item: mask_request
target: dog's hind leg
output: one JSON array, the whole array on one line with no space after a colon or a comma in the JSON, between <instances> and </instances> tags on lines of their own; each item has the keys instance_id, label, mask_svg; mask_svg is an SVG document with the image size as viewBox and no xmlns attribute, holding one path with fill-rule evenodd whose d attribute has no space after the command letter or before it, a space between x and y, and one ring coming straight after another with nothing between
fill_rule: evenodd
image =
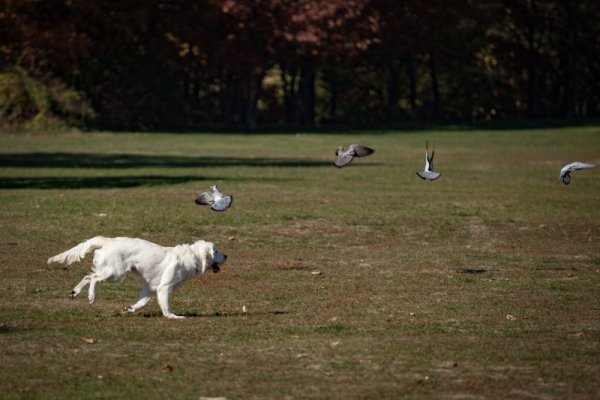
<instances>
[{"instance_id":1,"label":"dog's hind leg","mask_svg":"<svg viewBox=\"0 0 600 400\"><path fill-rule=\"evenodd\" d=\"M84 277L72 290L70 295L69 296L70 299L74 299L81 291L84 287L90 283L91 277L94 274L89 274Z\"/></svg>"},{"instance_id":2,"label":"dog's hind leg","mask_svg":"<svg viewBox=\"0 0 600 400\"><path fill-rule=\"evenodd\" d=\"M113 276L112 271L108 270L104 270L104 271L91 274L90 277L88 297L89 303L93 304L95 300L96 290L96 284L104 282Z\"/></svg>"},{"instance_id":3,"label":"dog's hind leg","mask_svg":"<svg viewBox=\"0 0 600 400\"><path fill-rule=\"evenodd\" d=\"M183 319L186 317L176 315L171 312L171 307L170 300L172 291L171 287L167 285L163 285L158 288L157 293L157 299L164 316L171 319Z\"/></svg>"},{"instance_id":4,"label":"dog's hind leg","mask_svg":"<svg viewBox=\"0 0 600 400\"><path fill-rule=\"evenodd\" d=\"M141 292L137 302L126 309L125 308L124 313L131 313L135 312L145 306L150 300L152 295L152 291L150 287L147 283L144 283L144 285Z\"/></svg>"}]
</instances>

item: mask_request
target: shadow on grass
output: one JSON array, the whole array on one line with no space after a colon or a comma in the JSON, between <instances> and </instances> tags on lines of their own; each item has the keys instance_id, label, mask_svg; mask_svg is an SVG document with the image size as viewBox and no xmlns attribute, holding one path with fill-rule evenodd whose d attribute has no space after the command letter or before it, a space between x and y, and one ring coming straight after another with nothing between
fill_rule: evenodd
<instances>
[{"instance_id":1,"label":"shadow on grass","mask_svg":"<svg viewBox=\"0 0 600 400\"><path fill-rule=\"evenodd\" d=\"M130 176L80 177L18 177L12 178L0 177L0 190L5 189L93 189L128 188L144 186L154 186L169 185L205 181L215 182L228 179L223 177L207 177L192 175L181 176L155 175L134 175ZM283 181L288 179L282 178L233 178L237 181L251 180L252 181Z\"/></svg>"},{"instance_id":2,"label":"shadow on grass","mask_svg":"<svg viewBox=\"0 0 600 400\"><path fill-rule=\"evenodd\" d=\"M289 311L278 310L273 311L245 312L240 311L230 312L199 313L193 312L185 312L178 314L187 318L202 318L225 317L237 317L248 316L271 315L280 315L289 314ZM157 312L138 313L138 316L146 318L154 318L163 317L161 312Z\"/></svg>"},{"instance_id":3,"label":"shadow on grass","mask_svg":"<svg viewBox=\"0 0 600 400\"><path fill-rule=\"evenodd\" d=\"M213 167L237 167L241 166L252 167L313 167L330 166L332 162L320 160L300 159L266 158L220 157L195 157L160 155L123 154L66 153L58 152L50 153L35 152L31 153L0 153L0 167L48 168L96 168L109 169L118 168L163 167L200 167L204 168Z\"/></svg>"},{"instance_id":4,"label":"shadow on grass","mask_svg":"<svg viewBox=\"0 0 600 400\"><path fill-rule=\"evenodd\" d=\"M461 268L456 270L457 273L474 274L481 274L487 272L489 272L485 269L479 269L465 268Z\"/></svg>"},{"instance_id":5,"label":"shadow on grass","mask_svg":"<svg viewBox=\"0 0 600 400\"><path fill-rule=\"evenodd\" d=\"M203 181L208 179L200 176L160 176L151 175L147 176L121 176L99 177L28 177L6 178L0 178L0 189L61 189L104 188L122 188L144 186L168 185L185 183L195 181ZM223 179L216 177L209 178L213 181Z\"/></svg>"},{"instance_id":6,"label":"shadow on grass","mask_svg":"<svg viewBox=\"0 0 600 400\"><path fill-rule=\"evenodd\" d=\"M423 121L408 121L393 123L363 123L341 124L323 124L315 126L297 125L263 125L258 129L252 132L242 128L215 126L207 126L195 128L146 131L142 130L138 132L161 134L189 134L193 135L212 134L246 134L250 136L256 134L285 134L294 135L307 133L312 134L342 135L355 134L368 134L372 133L379 134L395 134L399 132L404 134L419 133L426 131L434 131L507 130L521 130L595 126L599 123L598 119L590 118L572 119L516 119L504 121L489 121L469 122L456 120L443 122ZM122 131L113 129L112 133L131 133L131 130Z\"/></svg>"}]
</instances>

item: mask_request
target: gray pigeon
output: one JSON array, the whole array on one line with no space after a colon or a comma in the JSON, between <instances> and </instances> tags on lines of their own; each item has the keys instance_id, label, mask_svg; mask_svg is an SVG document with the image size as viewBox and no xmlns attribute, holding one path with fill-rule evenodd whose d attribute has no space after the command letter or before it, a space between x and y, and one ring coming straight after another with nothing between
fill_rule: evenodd
<instances>
[{"instance_id":1,"label":"gray pigeon","mask_svg":"<svg viewBox=\"0 0 600 400\"><path fill-rule=\"evenodd\" d=\"M425 180L429 180L433 181L437 179L442 175L438 172L434 172L433 167L433 160L435 152L435 144L430 158L428 152L428 142L426 141L425 167L423 171L415 173L422 179Z\"/></svg>"},{"instance_id":2,"label":"gray pigeon","mask_svg":"<svg viewBox=\"0 0 600 400\"><path fill-rule=\"evenodd\" d=\"M351 144L346 152L341 145L336 149L336 153L335 153L338 158L334 161L334 166L338 168L342 168L348 165L352 161L354 157L364 157L373 154L374 150L370 148L363 146L355 144Z\"/></svg>"},{"instance_id":3,"label":"gray pigeon","mask_svg":"<svg viewBox=\"0 0 600 400\"><path fill-rule=\"evenodd\" d=\"M596 168L598 165L584 163L580 162L574 162L564 166L561 170L559 178L557 182L558 183L562 182L566 185L570 184L571 178L570 174L574 171L586 169Z\"/></svg>"},{"instance_id":4,"label":"gray pigeon","mask_svg":"<svg viewBox=\"0 0 600 400\"><path fill-rule=\"evenodd\" d=\"M226 210L231 207L233 200L233 196L224 196L218 189L216 185L211 187L212 192L203 192L196 198L195 203L199 205L210 205L211 209L218 212L222 212Z\"/></svg>"}]
</instances>

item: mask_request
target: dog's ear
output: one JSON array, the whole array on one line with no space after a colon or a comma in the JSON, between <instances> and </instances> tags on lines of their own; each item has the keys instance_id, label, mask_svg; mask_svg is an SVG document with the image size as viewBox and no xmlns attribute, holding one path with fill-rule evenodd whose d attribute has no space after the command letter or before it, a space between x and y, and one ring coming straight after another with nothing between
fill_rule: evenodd
<instances>
[{"instance_id":1,"label":"dog's ear","mask_svg":"<svg viewBox=\"0 0 600 400\"><path fill-rule=\"evenodd\" d=\"M214 255L214 251L212 243L209 243L201 240L194 243L191 247L193 250L194 255L197 260L201 262L204 267L207 267L211 261Z\"/></svg>"}]
</instances>

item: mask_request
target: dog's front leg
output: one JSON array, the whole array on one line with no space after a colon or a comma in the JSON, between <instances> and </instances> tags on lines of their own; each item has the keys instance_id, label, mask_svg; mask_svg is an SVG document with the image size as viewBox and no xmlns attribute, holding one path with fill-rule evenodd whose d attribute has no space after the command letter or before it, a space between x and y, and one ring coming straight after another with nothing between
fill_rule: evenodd
<instances>
[{"instance_id":1,"label":"dog's front leg","mask_svg":"<svg viewBox=\"0 0 600 400\"><path fill-rule=\"evenodd\" d=\"M171 306L170 301L172 290L170 286L163 285L159 287L157 291L157 298L158 302L163 314L166 318L175 319L183 319L186 317L176 315L171 312Z\"/></svg>"}]
</instances>

